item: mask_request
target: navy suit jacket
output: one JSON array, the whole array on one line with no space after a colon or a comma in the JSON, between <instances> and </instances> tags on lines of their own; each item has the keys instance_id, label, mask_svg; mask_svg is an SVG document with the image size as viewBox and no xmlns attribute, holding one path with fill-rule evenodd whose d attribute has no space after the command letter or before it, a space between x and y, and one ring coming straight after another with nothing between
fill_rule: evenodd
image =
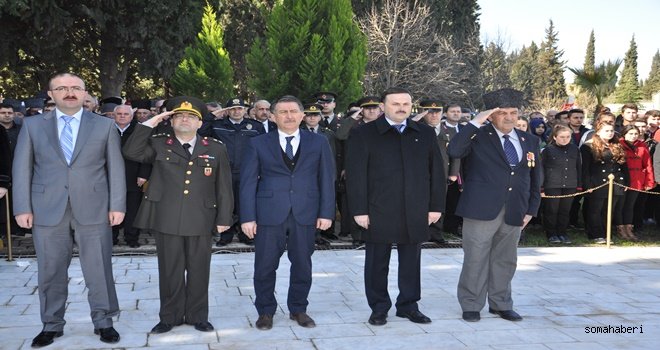
<instances>
[{"instance_id":1,"label":"navy suit jacket","mask_svg":"<svg viewBox=\"0 0 660 350\"><path fill-rule=\"evenodd\" d=\"M317 218L323 218L333 220L335 215L335 165L328 141L324 136L301 130L298 160L293 171L288 168L283 159L278 132L264 134L250 139L244 151L241 169L240 196L240 217L241 223L256 221L258 225L278 225L283 223L291 211L299 225L316 225Z\"/></svg>"},{"instance_id":2,"label":"navy suit jacket","mask_svg":"<svg viewBox=\"0 0 660 350\"><path fill-rule=\"evenodd\" d=\"M514 129L518 136L522 149L522 160L513 168L509 165L501 143L493 125L488 125L478 128L471 124L467 124L462 130L453 137L449 144L448 152L450 157L463 158L462 164L464 175L464 189L459 200L456 215L475 220L494 220L505 206L505 223L514 226L522 226L525 215L536 216L541 201L540 192L542 167L540 163L538 139L527 133ZM528 157L534 157L534 167L528 166Z\"/></svg>"}]
</instances>

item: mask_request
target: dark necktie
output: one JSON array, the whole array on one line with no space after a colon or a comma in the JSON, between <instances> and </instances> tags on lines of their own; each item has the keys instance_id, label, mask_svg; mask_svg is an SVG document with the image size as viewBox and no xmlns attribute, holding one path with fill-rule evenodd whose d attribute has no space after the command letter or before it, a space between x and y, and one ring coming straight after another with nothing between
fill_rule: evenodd
<instances>
[{"instance_id":1,"label":"dark necktie","mask_svg":"<svg viewBox=\"0 0 660 350\"><path fill-rule=\"evenodd\" d=\"M312 131L310 132L315 133L315 129L311 127L310 126L309 131Z\"/></svg>"},{"instance_id":2,"label":"dark necktie","mask_svg":"<svg viewBox=\"0 0 660 350\"><path fill-rule=\"evenodd\" d=\"M405 126L404 124L396 124L392 126L398 131L398 133L402 134L400 133L402 133Z\"/></svg>"},{"instance_id":3,"label":"dark necktie","mask_svg":"<svg viewBox=\"0 0 660 350\"><path fill-rule=\"evenodd\" d=\"M510 135L503 135L502 137L505 139L503 147L504 147L504 152L511 167L515 166L519 163L519 159L517 153L517 152L513 144L509 139Z\"/></svg>"},{"instance_id":4,"label":"dark necktie","mask_svg":"<svg viewBox=\"0 0 660 350\"><path fill-rule=\"evenodd\" d=\"M329 116L324 116L323 119L324 117L325 126L328 127L329 127L330 123L329 118Z\"/></svg>"},{"instance_id":5,"label":"dark necktie","mask_svg":"<svg viewBox=\"0 0 660 350\"><path fill-rule=\"evenodd\" d=\"M287 156L290 160L293 160L294 156L293 152L293 148L291 142L293 140L294 136L289 136L285 137L287 144L286 142L285 152Z\"/></svg>"},{"instance_id":6,"label":"dark necktie","mask_svg":"<svg viewBox=\"0 0 660 350\"><path fill-rule=\"evenodd\" d=\"M191 145L189 143L185 143L182 145L187 155L187 156L189 160L191 155L190 151Z\"/></svg>"},{"instance_id":7,"label":"dark necktie","mask_svg":"<svg viewBox=\"0 0 660 350\"><path fill-rule=\"evenodd\" d=\"M73 134L71 124L70 124L74 117L68 116L64 116L64 114L61 118L65 124L60 135L60 145L66 160L69 165L71 162L73 150Z\"/></svg>"}]
</instances>

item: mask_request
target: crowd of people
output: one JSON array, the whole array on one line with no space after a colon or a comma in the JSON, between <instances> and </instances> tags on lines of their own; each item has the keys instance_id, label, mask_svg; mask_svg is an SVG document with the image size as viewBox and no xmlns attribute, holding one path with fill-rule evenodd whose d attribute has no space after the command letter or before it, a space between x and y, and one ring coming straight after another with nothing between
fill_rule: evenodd
<instances>
[{"instance_id":1,"label":"crowd of people","mask_svg":"<svg viewBox=\"0 0 660 350\"><path fill-rule=\"evenodd\" d=\"M315 327L315 321L306 313L312 278L312 255L316 247L346 236L365 249L365 293L372 312L367 322L384 326L392 304L387 287L390 253L395 245L400 265L395 315L419 324L432 322L417 306L421 296L421 245L426 242L444 243L448 234L462 238L464 261L457 292L465 321L476 322L487 301L490 312L510 321L523 320L513 309L510 283L516 270L517 246L523 228L534 219L543 225L550 244L572 243L566 230L582 215L588 237L596 243L604 243L607 175L613 174L617 183L628 187L616 187L614 224L621 239L638 240L634 230L660 206L655 197L634 190L657 191L653 169L654 149L659 139L660 111L648 111L640 118L636 105L626 104L618 118L608 110L599 111L591 129L584 125L584 110L533 112L521 117L522 93L507 88L484 95L485 110L474 116L457 104L426 97L415 104L410 91L392 87L378 96L366 96L350 104L345 114L335 112L338 94L319 90L306 105L296 96L284 96L274 101L258 100L249 105L238 96L222 104L185 96L154 100L97 99L86 91L85 84L75 73L56 74L49 82L48 99L25 106L12 100L0 102L0 198L10 192L13 233L32 233L36 249L43 330L32 341L33 348L48 345L63 334L67 288L66 277L74 242L78 245L82 269L89 290L94 330L103 342L116 343L121 339L111 320L119 311L111 267L112 246L120 243L121 231L126 245L139 248L141 231L155 236L159 268L160 322L150 330L157 335L185 323L204 333L214 329L208 318L208 291L212 245L224 246L236 240L255 247L254 280L258 330L271 330L277 306L274 290L279 260L286 250L292 265L287 300L290 318L303 327Z\"/></svg>"}]
</instances>

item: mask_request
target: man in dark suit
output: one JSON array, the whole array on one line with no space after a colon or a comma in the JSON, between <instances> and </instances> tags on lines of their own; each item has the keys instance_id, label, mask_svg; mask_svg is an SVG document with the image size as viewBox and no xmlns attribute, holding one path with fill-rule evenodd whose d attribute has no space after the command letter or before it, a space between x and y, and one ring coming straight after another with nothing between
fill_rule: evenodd
<instances>
[{"instance_id":1,"label":"man in dark suit","mask_svg":"<svg viewBox=\"0 0 660 350\"><path fill-rule=\"evenodd\" d=\"M464 190L459 201L456 214L463 217L463 240L464 260L459 282L457 294L463 313L463 319L470 322L480 321L480 312L488 298L489 312L511 321L518 321L523 318L513 310L513 301L511 297L511 282L517 265L517 245L522 229L537 212L540 204L540 183L541 171L538 140L531 135L514 128L518 115L518 108L522 103L522 93L511 89L504 89L483 95L487 110L482 112L451 140L448 150L450 157L463 158L464 180ZM485 124L486 120L490 120L491 124Z\"/></svg>"},{"instance_id":2,"label":"man in dark suit","mask_svg":"<svg viewBox=\"0 0 660 350\"><path fill-rule=\"evenodd\" d=\"M387 313L392 305L387 289L389 264L392 244L396 243L399 260L399 295L396 302L397 316L407 318L414 323L431 323L430 319L418 310L418 302L421 298L421 274L420 270L421 244L429 240L429 225L439 220L444 207L446 180L443 170L443 160L433 130L428 126L409 119L412 107L412 97L406 89L390 88L383 93L381 105L384 115L376 120L355 129L348 140L348 155L346 164L347 188L349 209L358 225L365 229L361 237L366 241L365 276L365 289L368 302L372 310L369 323L373 325L384 325L387 321Z\"/></svg>"},{"instance_id":3,"label":"man in dark suit","mask_svg":"<svg viewBox=\"0 0 660 350\"><path fill-rule=\"evenodd\" d=\"M272 328L273 318L278 306L274 293L277 269L281 255L287 249L291 267L287 304L291 318L303 327L315 327L315 322L306 312L312 279L312 264L311 257L314 251L315 231L329 229L335 213L335 195L334 191L335 167L329 144L325 137L314 133L301 131L299 127L304 115L302 103L294 96L284 96L274 103L273 112L278 131L250 139L244 154L241 172L240 201L242 230L249 237L255 239L255 261L254 284L256 297L255 306L259 315L256 325L258 329L266 330Z\"/></svg>"},{"instance_id":4,"label":"man in dark suit","mask_svg":"<svg viewBox=\"0 0 660 350\"><path fill-rule=\"evenodd\" d=\"M0 200L5 201L4 197L8 192L10 186L11 180L11 154L9 140L6 132L4 128L0 128ZM5 222L3 221L0 223L5 224Z\"/></svg>"},{"instance_id":5,"label":"man in dark suit","mask_svg":"<svg viewBox=\"0 0 660 350\"><path fill-rule=\"evenodd\" d=\"M274 122L270 120L271 113L270 112L270 103L265 100L259 100L254 103L255 119L261 123L262 123L265 133L274 132L278 129Z\"/></svg>"},{"instance_id":6,"label":"man in dark suit","mask_svg":"<svg viewBox=\"0 0 660 350\"><path fill-rule=\"evenodd\" d=\"M181 96L167 100L167 112L159 114L142 124L138 124L123 148L125 157L136 162L153 164L149 186L140 206L134 227L151 230L156 239L159 274L160 306L160 322L150 331L155 334L169 332L173 327L184 323L193 325L196 330L207 332L214 329L208 318L208 292L213 231L224 232L232 225L233 195L231 185L231 172L226 148L220 141L198 135L197 131L201 127L203 112L206 108L202 101L192 97ZM152 130L165 116L171 116L173 135L157 134L151 136Z\"/></svg>"},{"instance_id":7,"label":"man in dark suit","mask_svg":"<svg viewBox=\"0 0 660 350\"><path fill-rule=\"evenodd\" d=\"M127 191L126 196L126 215L122 224L113 227L113 244L117 246L120 228L123 228L124 239L127 245L132 248L137 248L140 246L139 241L140 230L134 227L133 224L135 218L141 201L142 193L142 187L148 179L151 171L151 165L135 162L124 158ZM118 105L114 110L114 118L116 127L121 139L121 145L123 146L134 130L137 122L133 117L133 110L131 105Z\"/></svg>"},{"instance_id":8,"label":"man in dark suit","mask_svg":"<svg viewBox=\"0 0 660 350\"><path fill-rule=\"evenodd\" d=\"M49 82L48 94L57 105L54 111L24 119L14 155L13 170L13 194L14 212L19 226L32 229L34 244L37 256L40 309L43 331L33 339L32 347L41 347L52 343L54 338L63 334L65 308L68 292L68 270L73 252L74 240L79 250L79 257L85 280L95 334L100 334L100 341L114 344L121 338L113 326L112 317L120 314L112 271L112 243L111 226L120 224L124 218L126 194L123 159L121 155L120 142L113 120L102 117L82 109L86 92L83 80L72 73L56 74Z\"/></svg>"}]
</instances>

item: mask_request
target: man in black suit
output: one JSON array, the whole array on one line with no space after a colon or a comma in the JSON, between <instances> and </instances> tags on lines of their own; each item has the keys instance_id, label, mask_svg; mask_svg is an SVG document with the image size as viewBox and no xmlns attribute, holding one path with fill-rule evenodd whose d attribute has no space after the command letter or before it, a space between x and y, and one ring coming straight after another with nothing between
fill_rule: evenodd
<instances>
[{"instance_id":1,"label":"man in black suit","mask_svg":"<svg viewBox=\"0 0 660 350\"><path fill-rule=\"evenodd\" d=\"M505 89L483 95L487 110L483 111L468 124L450 142L448 152L450 157L463 158L464 180L464 190L459 201L456 214L463 217L463 240L464 260L459 282L457 294L463 313L463 319L470 322L480 321L480 312L488 298L489 312L511 321L518 321L522 319L513 309L511 294L511 282L517 265L517 245L522 229L537 212L540 204L540 185L541 171L538 140L530 134L514 129L518 116L518 108L522 103L522 93L511 89ZM484 124L490 119L491 124Z\"/></svg>"},{"instance_id":2,"label":"man in black suit","mask_svg":"<svg viewBox=\"0 0 660 350\"><path fill-rule=\"evenodd\" d=\"M261 122L263 126L266 133L273 132L277 131L277 126L274 122L270 120L271 115L270 110L270 102L263 100L259 100L254 103L255 119L260 122Z\"/></svg>"},{"instance_id":3,"label":"man in black suit","mask_svg":"<svg viewBox=\"0 0 660 350\"><path fill-rule=\"evenodd\" d=\"M439 220L444 207L446 180L443 169L443 160L432 128L409 119L412 107L412 97L406 89L390 88L384 92L381 98L381 108L385 113L375 121L356 128L348 139L347 167L346 171L349 209L358 225L364 228L362 239L366 241L365 274L365 289L368 302L372 312L368 322L373 325L386 325L387 314L392 305L387 289L389 264L392 244L396 243L399 260L399 295L396 302L397 316L406 318L416 323L430 323L430 319L419 311L417 302L421 299L420 265L421 244L429 239L429 225Z\"/></svg>"}]
</instances>

